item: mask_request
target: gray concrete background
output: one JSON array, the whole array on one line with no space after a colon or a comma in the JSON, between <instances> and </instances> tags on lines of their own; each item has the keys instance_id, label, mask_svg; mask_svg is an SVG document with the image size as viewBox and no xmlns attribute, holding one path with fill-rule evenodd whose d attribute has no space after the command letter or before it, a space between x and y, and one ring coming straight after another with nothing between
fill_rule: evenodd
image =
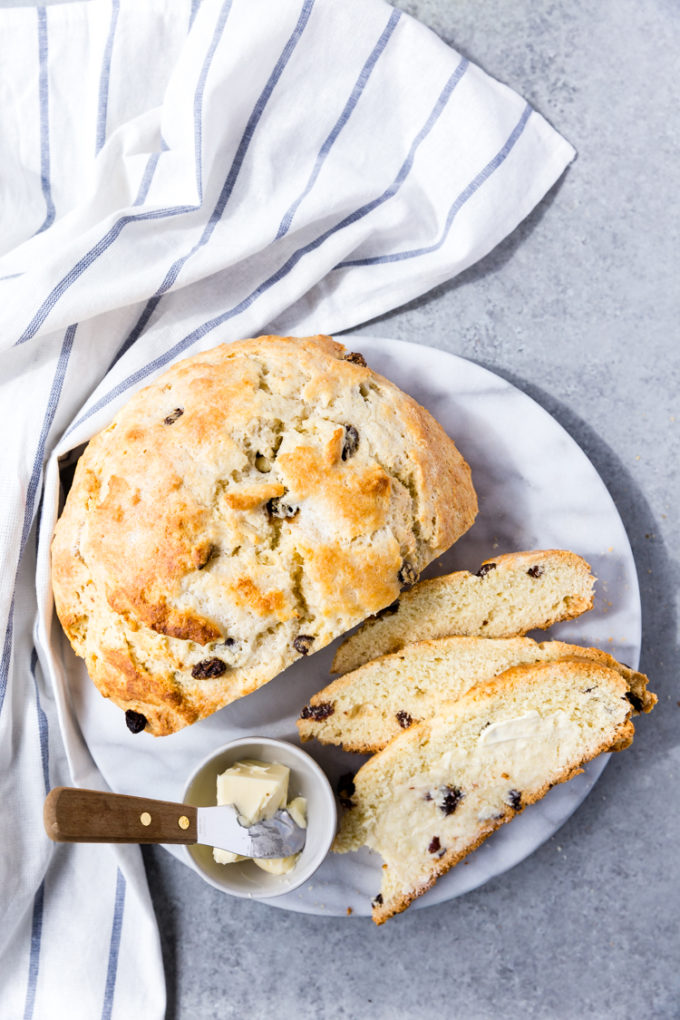
<instances>
[{"instance_id":1,"label":"gray concrete background","mask_svg":"<svg viewBox=\"0 0 680 1020\"><path fill-rule=\"evenodd\" d=\"M612 760L589 798L558 834L522 864L468 896L429 910L409 911L377 930L369 920L308 917L222 896L160 849L144 852L163 943L171 1020L294 1018L374 1020L517 1018L680 1018L680 855L677 648L678 529L680 255L678 222L680 74L680 4L671 0L513 0L408 0L402 6L475 61L529 99L576 147L579 158L534 214L482 263L418 301L361 328L363 332L424 342L472 359L510 380L549 410L591 457L619 507L636 556L643 602L643 665L660 700L654 715L641 719L633 748Z\"/></svg>"}]
</instances>

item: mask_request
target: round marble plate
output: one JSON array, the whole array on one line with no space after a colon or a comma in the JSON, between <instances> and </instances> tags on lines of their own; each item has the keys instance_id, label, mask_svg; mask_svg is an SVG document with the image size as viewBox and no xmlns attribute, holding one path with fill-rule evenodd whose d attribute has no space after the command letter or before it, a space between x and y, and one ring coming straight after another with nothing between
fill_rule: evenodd
<instances>
[{"instance_id":1,"label":"round marble plate","mask_svg":"<svg viewBox=\"0 0 680 1020\"><path fill-rule=\"evenodd\" d=\"M370 366L396 383L431 411L453 438L470 465L481 507L472 530L425 572L427 577L459 569L476 570L483 559L517 550L566 547L586 557L598 579L594 609L579 619L554 627L547 635L581 644L599 646L636 669L639 658L641 612L636 574L629 542L614 503L592 464L561 426L535 402L505 380L467 360L423 345L365 336L341 337L345 345L364 354ZM89 749L105 779L114 791L177 800L195 764L214 748L239 736L264 735L297 741L295 718L310 696L327 683L335 644L299 662L257 692L177 734L162 738L127 733L120 710L100 696L81 667L70 669L74 707ZM587 795L607 762L604 755L587 766L583 774L558 787L499 830L463 862L442 878L415 906L422 907L460 896L523 860L558 829ZM312 879L300 888L268 902L277 907L316 914L367 915L380 883L380 858L364 849L353 854L330 855ZM310 742L305 745L334 782L341 774L354 771L364 758Z\"/></svg>"}]
</instances>

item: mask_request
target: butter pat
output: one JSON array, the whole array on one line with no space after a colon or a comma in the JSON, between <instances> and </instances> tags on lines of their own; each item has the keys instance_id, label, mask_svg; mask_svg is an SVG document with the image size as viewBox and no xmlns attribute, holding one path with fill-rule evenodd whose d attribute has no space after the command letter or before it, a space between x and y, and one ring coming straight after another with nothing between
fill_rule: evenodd
<instances>
[{"instance_id":1,"label":"butter pat","mask_svg":"<svg viewBox=\"0 0 680 1020\"><path fill-rule=\"evenodd\" d=\"M523 715L494 723L486 727L482 732L479 739L479 744L483 746L517 740L523 740L530 739L538 733L541 723L541 718L536 711L532 710L523 714Z\"/></svg>"},{"instance_id":2,"label":"butter pat","mask_svg":"<svg viewBox=\"0 0 680 1020\"><path fill-rule=\"evenodd\" d=\"M569 739L572 732L567 714L563 710L560 709L544 716L533 710L512 718L494 723L483 729L478 740L479 746L490 746L514 742L517 749L526 753L526 749L539 741L549 739L556 746Z\"/></svg>"},{"instance_id":3,"label":"butter pat","mask_svg":"<svg viewBox=\"0 0 680 1020\"><path fill-rule=\"evenodd\" d=\"M260 820L271 818L277 810L285 806L288 794L289 768L277 763L264 763L251 760L245 760L235 764L217 777L217 805L232 805L236 807L243 825L249 826Z\"/></svg>"},{"instance_id":4,"label":"butter pat","mask_svg":"<svg viewBox=\"0 0 680 1020\"><path fill-rule=\"evenodd\" d=\"M295 822L302 827L306 827L306 800L298 796L287 804L290 769L278 763L268 763L252 760L245 760L236 763L217 777L217 805L234 805L243 824L249 826L259 821L270 818L281 808L286 808ZM283 858L257 859L252 862L265 871L280 875L288 873L295 867L299 854ZM250 858L213 847L213 856L216 863L227 864L245 860Z\"/></svg>"},{"instance_id":5,"label":"butter pat","mask_svg":"<svg viewBox=\"0 0 680 1020\"><path fill-rule=\"evenodd\" d=\"M287 810L295 823L302 828L306 828L307 824L306 811L306 800L302 797L295 797L287 806Z\"/></svg>"}]
</instances>

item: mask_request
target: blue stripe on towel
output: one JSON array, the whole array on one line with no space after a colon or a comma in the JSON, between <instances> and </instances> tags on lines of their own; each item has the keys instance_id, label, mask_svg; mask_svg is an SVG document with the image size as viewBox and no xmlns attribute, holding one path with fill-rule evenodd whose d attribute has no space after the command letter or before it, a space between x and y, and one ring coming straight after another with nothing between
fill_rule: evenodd
<instances>
[{"instance_id":1,"label":"blue stripe on towel","mask_svg":"<svg viewBox=\"0 0 680 1020\"><path fill-rule=\"evenodd\" d=\"M186 206L163 208L138 214L128 214L120 218L107 232L69 271L53 289L38 310L24 332L16 342L15 346L22 344L33 337L58 301L74 282L108 249L128 223L140 220L151 220L162 219L194 210L198 207L187 205Z\"/></svg>"},{"instance_id":2,"label":"blue stripe on towel","mask_svg":"<svg viewBox=\"0 0 680 1020\"><path fill-rule=\"evenodd\" d=\"M38 27L39 83L40 155L40 175L42 191L45 199L46 209L45 218L36 233L40 233L51 225L55 217L55 208L51 192L50 167L49 118L48 85L48 52L47 19L45 7L37 7Z\"/></svg>"},{"instance_id":3,"label":"blue stripe on towel","mask_svg":"<svg viewBox=\"0 0 680 1020\"><path fill-rule=\"evenodd\" d=\"M191 0L191 6L189 20L189 31L193 24L196 15L200 6L201 0Z\"/></svg>"},{"instance_id":4,"label":"blue stripe on towel","mask_svg":"<svg viewBox=\"0 0 680 1020\"><path fill-rule=\"evenodd\" d=\"M133 203L133 208L142 205L146 198L161 154L161 151L156 151L149 156L140 184L137 195Z\"/></svg>"},{"instance_id":5,"label":"blue stripe on towel","mask_svg":"<svg viewBox=\"0 0 680 1020\"><path fill-rule=\"evenodd\" d=\"M32 1020L34 1009L39 968L44 902L44 879L35 893L31 927L30 951L26 998L23 1020ZM40 704L39 688L36 675L37 653L34 646L30 661L30 670L34 685L38 723L38 730L45 796L49 792L50 786L49 774L48 723L47 717Z\"/></svg>"},{"instance_id":6,"label":"blue stripe on towel","mask_svg":"<svg viewBox=\"0 0 680 1020\"><path fill-rule=\"evenodd\" d=\"M119 0L112 0L111 18L108 35L103 54L100 79L96 130L95 153L99 153L104 144L106 136L106 125L109 93L110 69L115 34L119 11Z\"/></svg>"},{"instance_id":7,"label":"blue stripe on towel","mask_svg":"<svg viewBox=\"0 0 680 1020\"><path fill-rule=\"evenodd\" d=\"M73 324L66 330L46 408L27 492L23 525L20 548L20 554L23 552L31 526L38 487L43 468L43 462L47 438L54 419L60 398L78 324Z\"/></svg>"},{"instance_id":8,"label":"blue stripe on towel","mask_svg":"<svg viewBox=\"0 0 680 1020\"><path fill-rule=\"evenodd\" d=\"M408 259L431 253L441 248L447 238L454 220L461 208L504 161L520 137L533 110L527 103L518 122L503 146L457 197L449 210L442 235L439 240L431 245L395 253L341 262L334 268L338 269L350 266L364 266L382 264Z\"/></svg>"},{"instance_id":9,"label":"blue stripe on towel","mask_svg":"<svg viewBox=\"0 0 680 1020\"><path fill-rule=\"evenodd\" d=\"M26 496L22 532L17 563L17 569L14 580L14 590L8 618L0 663L0 712L4 703L8 680L11 655L16 586L16 581L23 553L32 524L36 497L43 467L47 439L54 419L60 398L77 327L77 323L68 327L65 333L45 411Z\"/></svg>"},{"instance_id":10,"label":"blue stripe on towel","mask_svg":"<svg viewBox=\"0 0 680 1020\"><path fill-rule=\"evenodd\" d=\"M140 184L137 195L133 203L133 208L142 205L148 194L156 168L162 152L167 151L168 146L162 139L162 144L161 149L150 154Z\"/></svg>"},{"instance_id":11,"label":"blue stripe on towel","mask_svg":"<svg viewBox=\"0 0 680 1020\"><path fill-rule=\"evenodd\" d=\"M174 261L167 272L165 278L155 293L147 302L139 318L117 352L109 368L113 366L137 340L145 328L163 296L175 283L184 265L197 251L208 243L217 224L222 217L237 180L251 141L270 97L284 70L307 24L315 0L305 0L298 21L250 115L220 195L211 215L198 241L187 253Z\"/></svg>"},{"instance_id":12,"label":"blue stripe on towel","mask_svg":"<svg viewBox=\"0 0 680 1020\"><path fill-rule=\"evenodd\" d=\"M363 66L349 98L335 125L321 147L308 181L303 190L284 215L276 235L276 240L285 235L288 231L298 207L311 190L318 176L327 156L340 133L349 120L362 94L370 76L380 56L383 52L401 16L401 11L393 10L391 15L373 50Z\"/></svg>"},{"instance_id":13,"label":"blue stripe on towel","mask_svg":"<svg viewBox=\"0 0 680 1020\"><path fill-rule=\"evenodd\" d=\"M30 663L30 671L33 679L36 701L36 707L38 722L38 730L45 794L46 796L50 789L49 768L48 722L47 716L41 706L38 682L36 674L37 658L37 652L34 646L32 651Z\"/></svg>"},{"instance_id":14,"label":"blue stripe on towel","mask_svg":"<svg viewBox=\"0 0 680 1020\"><path fill-rule=\"evenodd\" d=\"M236 306L198 327L148 364L139 369L123 380L101 398L70 426L64 436L69 435L85 421L127 390L143 381L149 376L172 361L213 329L245 310L263 293L286 276L302 257L321 246L331 235L364 217L396 194L410 171L418 148L433 128L456 86L470 64L464 57L447 81L425 123L414 140L408 154L394 180L380 196L362 206L311 242L300 248L271 276L261 284Z\"/></svg>"},{"instance_id":15,"label":"blue stripe on towel","mask_svg":"<svg viewBox=\"0 0 680 1020\"><path fill-rule=\"evenodd\" d=\"M200 205L186 205L154 209L137 214L128 214L120 218L93 247L86 252L54 287L42 303L15 345L20 345L33 337L37 332L61 297L92 264L108 250L128 223L168 218L186 213L195 211L201 206ZM146 196L144 190L150 183L150 166L154 171L158 160L153 157L158 155L153 153L147 162L135 205L141 204ZM230 9L232 0L226 0L219 17L226 10ZM204 64L212 59L213 51L209 48ZM162 152L168 148L163 141Z\"/></svg>"},{"instance_id":16,"label":"blue stripe on towel","mask_svg":"<svg viewBox=\"0 0 680 1020\"><path fill-rule=\"evenodd\" d=\"M107 374L123 355L137 340L144 330L157 306L161 299L161 295L157 294L148 300L142 312L137 321L112 359L107 369Z\"/></svg>"},{"instance_id":17,"label":"blue stripe on towel","mask_svg":"<svg viewBox=\"0 0 680 1020\"><path fill-rule=\"evenodd\" d=\"M40 884L35 894L31 926L29 965L27 988L23 1020L32 1020L34 1010L40 959L40 954L43 918L44 898L44 879Z\"/></svg>"},{"instance_id":18,"label":"blue stripe on towel","mask_svg":"<svg viewBox=\"0 0 680 1020\"><path fill-rule=\"evenodd\" d=\"M2 709L8 681L9 667L11 657L13 634L13 629L16 595L14 590L9 609L2 651L0 658L0 712ZM15 579L15 588L16 586L16 577Z\"/></svg>"},{"instance_id":19,"label":"blue stripe on towel","mask_svg":"<svg viewBox=\"0 0 680 1020\"><path fill-rule=\"evenodd\" d=\"M126 881L122 873L118 868L115 896L109 955L102 1013L102 1020L110 1020L112 1012L116 981L125 899Z\"/></svg>"},{"instance_id":20,"label":"blue stripe on towel","mask_svg":"<svg viewBox=\"0 0 680 1020\"><path fill-rule=\"evenodd\" d=\"M202 107L205 84L215 51L221 39L226 22L231 9L232 0L227 0L221 8L207 53L201 69L194 96L194 130L195 162L197 190L199 197L199 206L203 201L202 134Z\"/></svg>"},{"instance_id":21,"label":"blue stripe on towel","mask_svg":"<svg viewBox=\"0 0 680 1020\"><path fill-rule=\"evenodd\" d=\"M175 261L168 271L155 296L160 296L174 284L183 266L199 249L207 244L223 214L237 180L251 141L271 95L283 72L300 38L309 19L315 0L305 0L297 23L252 111L241 139L224 185L211 215L199 240L188 253Z\"/></svg>"}]
</instances>

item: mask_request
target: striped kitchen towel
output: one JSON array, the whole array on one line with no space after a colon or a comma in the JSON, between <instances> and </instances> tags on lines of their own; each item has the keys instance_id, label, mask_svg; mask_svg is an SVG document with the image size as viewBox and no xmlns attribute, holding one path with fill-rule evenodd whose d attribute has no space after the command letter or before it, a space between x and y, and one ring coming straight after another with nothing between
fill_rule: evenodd
<instances>
[{"instance_id":1,"label":"striped kitchen towel","mask_svg":"<svg viewBox=\"0 0 680 1020\"><path fill-rule=\"evenodd\" d=\"M276 330L300 334L343 330L380 315L450 278L486 254L528 214L573 158L573 150L524 100L454 51L415 20L378 0L103 0L99 2L0 10L0 344L3 432L0 531L0 785L2 801L0 1011L6 1018L162 1017L165 993L158 937L138 847L53 846L45 837L40 816L45 792L55 784L102 785L60 670L49 586L49 538L57 511L56 460L102 428L131 393L178 358L228 340Z\"/></svg>"}]
</instances>

